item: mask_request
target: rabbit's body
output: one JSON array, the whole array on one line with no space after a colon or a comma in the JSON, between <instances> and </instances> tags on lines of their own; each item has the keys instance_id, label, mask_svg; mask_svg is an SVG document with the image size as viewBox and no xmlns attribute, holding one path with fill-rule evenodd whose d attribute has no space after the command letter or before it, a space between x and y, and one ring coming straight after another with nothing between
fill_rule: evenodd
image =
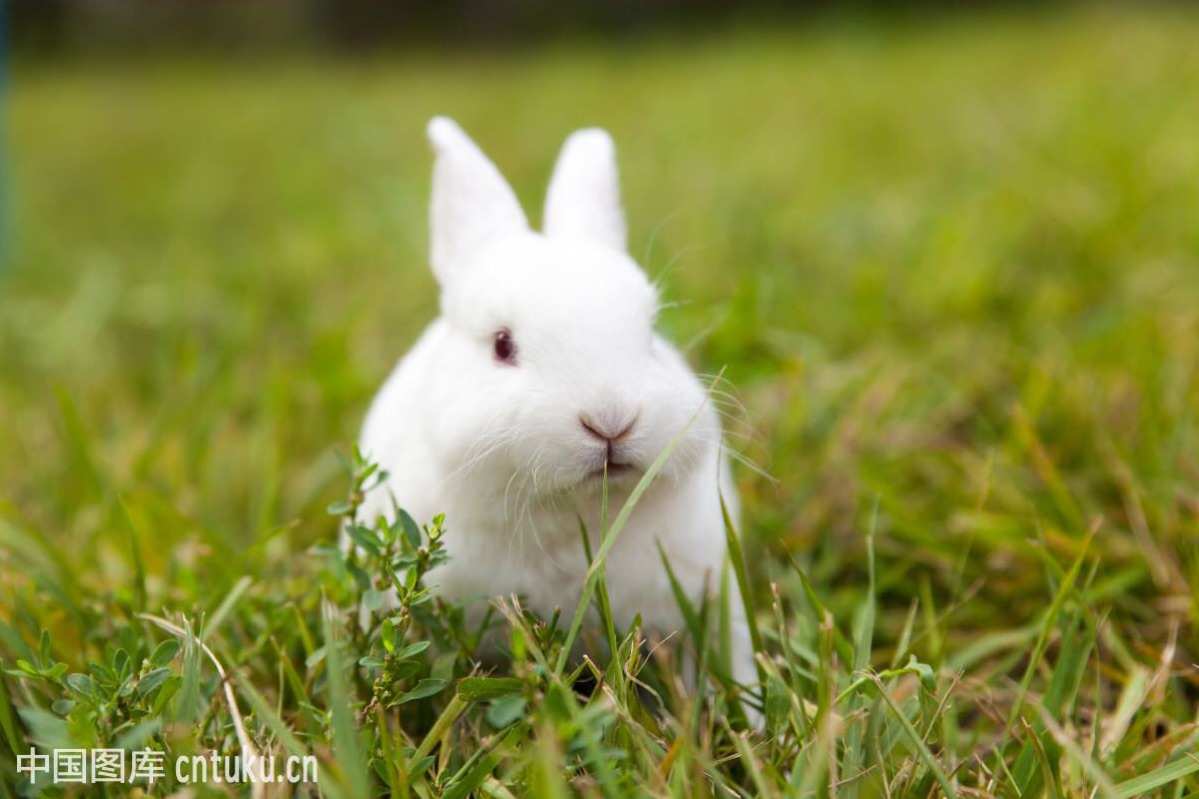
<instances>
[{"instance_id":1,"label":"rabbit's body","mask_svg":"<svg viewBox=\"0 0 1199 799\"><path fill-rule=\"evenodd\" d=\"M677 350L652 331L658 296L638 265L626 255L613 150L606 133L589 130L572 135L559 160L547 199L545 234L531 232L512 192L486 156L450 121L436 118L428 131L437 153L432 206L432 266L442 288L442 314L397 366L373 402L361 435L361 449L390 475L382 488L369 494L364 516L390 515L394 502L422 521L444 512L449 561L429 576L434 591L483 608L490 597L520 594L530 608L547 615L560 608L568 617L578 601L587 566L578 527L581 519L598 547L605 463L609 474L608 517L614 518L630 492L661 452L673 447L659 475L637 504L606 561L606 578L616 623L625 626L640 612L647 626L664 634L680 629L683 621L657 550L661 545L683 587L695 601L718 586L726 552L720 495L736 510L735 491L722 453L720 420L706 392ZM736 678L751 682L755 669L739 602L734 592Z\"/></svg>"},{"instance_id":2,"label":"rabbit's body","mask_svg":"<svg viewBox=\"0 0 1199 799\"><path fill-rule=\"evenodd\" d=\"M416 519L425 520L444 512L449 530L444 543L451 558L433 577L439 594L480 607L489 597L521 594L530 608L548 617L557 607L569 614L577 602L587 568L579 530L580 518L589 532L592 549L598 548L601 531L602 479L594 478L569 493L544 498L528 497L534 476L523 486L500 471L484 475L440 461L435 419L427 416L437 408L425 396L437 370L444 323L435 321L396 368L373 403L363 431L361 445L389 474L385 490L372 491L363 510L364 518L390 514L392 497ZM663 631L679 629L681 619L656 547L661 543L678 578L693 597L701 596L706 580L715 587L725 548L717 485L735 503L727 468L713 445L682 481L659 480L642 496L608 556L606 577L616 623L627 626L639 612L650 627ZM615 517L639 474L609 482L608 518ZM718 423L709 403L693 424L711 427ZM670 347L671 358L681 364L683 359Z\"/></svg>"}]
</instances>

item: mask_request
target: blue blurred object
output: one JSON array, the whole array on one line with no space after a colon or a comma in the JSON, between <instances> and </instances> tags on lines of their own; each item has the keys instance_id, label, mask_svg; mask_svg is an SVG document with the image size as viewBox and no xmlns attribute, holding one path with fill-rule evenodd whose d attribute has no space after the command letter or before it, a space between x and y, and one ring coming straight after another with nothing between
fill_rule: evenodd
<instances>
[{"instance_id":1,"label":"blue blurred object","mask_svg":"<svg viewBox=\"0 0 1199 799\"><path fill-rule=\"evenodd\" d=\"M0 270L4 270L7 264L10 246L9 213L9 192L8 187L6 103L8 56L7 47L7 31L8 9L6 0L0 0Z\"/></svg>"}]
</instances>

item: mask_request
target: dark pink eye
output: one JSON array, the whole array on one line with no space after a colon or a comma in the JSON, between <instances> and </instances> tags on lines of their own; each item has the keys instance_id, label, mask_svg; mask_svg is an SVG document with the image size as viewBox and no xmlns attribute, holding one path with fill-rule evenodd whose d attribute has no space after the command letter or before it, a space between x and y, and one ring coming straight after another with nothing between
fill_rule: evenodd
<instances>
[{"instance_id":1,"label":"dark pink eye","mask_svg":"<svg viewBox=\"0 0 1199 799\"><path fill-rule=\"evenodd\" d=\"M505 328L500 330L495 334L493 346L495 358L502 363L510 365L515 365L516 361L516 346L510 331Z\"/></svg>"}]
</instances>

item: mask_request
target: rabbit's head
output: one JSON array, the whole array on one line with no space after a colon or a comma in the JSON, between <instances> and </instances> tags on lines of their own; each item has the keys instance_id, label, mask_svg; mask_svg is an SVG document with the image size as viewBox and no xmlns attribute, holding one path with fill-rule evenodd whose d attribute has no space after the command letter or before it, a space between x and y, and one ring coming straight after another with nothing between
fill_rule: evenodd
<instances>
[{"instance_id":1,"label":"rabbit's head","mask_svg":"<svg viewBox=\"0 0 1199 799\"><path fill-rule=\"evenodd\" d=\"M476 478L489 475L493 484L541 496L597 486L605 467L617 487L631 485L678 434L678 441L662 473L679 478L713 447L720 432L704 391L677 351L654 333L658 293L628 252L612 139L601 129L582 130L569 137L560 155L547 193L543 232L532 231L514 193L496 168L453 121L440 117L432 120L427 131L436 154L431 207L431 266L441 288L442 319L438 352L430 375L428 401L434 403L429 432L447 471Z\"/></svg>"}]
</instances>

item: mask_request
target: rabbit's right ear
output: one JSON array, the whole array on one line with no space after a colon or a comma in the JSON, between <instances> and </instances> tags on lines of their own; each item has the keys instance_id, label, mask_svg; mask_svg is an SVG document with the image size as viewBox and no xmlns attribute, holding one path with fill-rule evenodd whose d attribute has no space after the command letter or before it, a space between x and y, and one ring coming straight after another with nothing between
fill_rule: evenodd
<instances>
[{"instance_id":1,"label":"rabbit's right ear","mask_svg":"<svg viewBox=\"0 0 1199 799\"><path fill-rule=\"evenodd\" d=\"M429 121L427 134L436 156L433 178L430 215L431 245L430 262L435 275L443 288L474 251L496 236L528 230L527 220L513 191L495 166L453 120L438 116Z\"/></svg>"},{"instance_id":2,"label":"rabbit's right ear","mask_svg":"<svg viewBox=\"0 0 1199 799\"><path fill-rule=\"evenodd\" d=\"M549 236L565 234L578 235L622 252L626 250L626 225L620 199L619 180L614 146L610 135L601 128L578 130L567 138L559 157L546 195L543 230Z\"/></svg>"}]
</instances>

